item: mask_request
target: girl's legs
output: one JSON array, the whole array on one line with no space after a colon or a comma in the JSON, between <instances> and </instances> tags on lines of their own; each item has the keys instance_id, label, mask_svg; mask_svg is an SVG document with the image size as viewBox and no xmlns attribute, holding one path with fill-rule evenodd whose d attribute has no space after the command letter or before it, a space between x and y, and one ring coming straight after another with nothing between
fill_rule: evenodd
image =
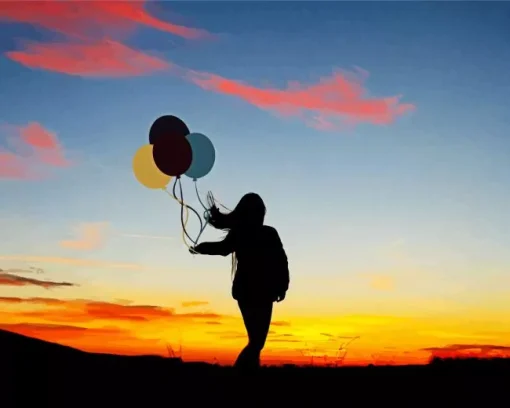
<instances>
[{"instance_id":1,"label":"girl's legs","mask_svg":"<svg viewBox=\"0 0 510 408\"><path fill-rule=\"evenodd\" d=\"M240 367L260 367L260 355L266 341L270 325L272 315L273 301L238 301L239 306L248 335L249 343L241 352L236 361L235 366Z\"/></svg>"}]
</instances>

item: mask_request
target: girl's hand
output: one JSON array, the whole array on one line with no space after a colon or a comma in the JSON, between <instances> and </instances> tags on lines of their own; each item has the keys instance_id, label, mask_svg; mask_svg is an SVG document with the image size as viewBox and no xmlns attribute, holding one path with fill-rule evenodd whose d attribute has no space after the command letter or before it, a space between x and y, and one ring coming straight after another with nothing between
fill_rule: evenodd
<instances>
[{"instance_id":1,"label":"girl's hand","mask_svg":"<svg viewBox=\"0 0 510 408\"><path fill-rule=\"evenodd\" d=\"M189 252L192 254L201 254L201 247L202 243L199 244L193 247L189 248Z\"/></svg>"},{"instance_id":2,"label":"girl's hand","mask_svg":"<svg viewBox=\"0 0 510 408\"><path fill-rule=\"evenodd\" d=\"M284 292L280 293L278 296L277 294L277 298L276 301L279 302L280 302L284 300L286 296L286 294L287 293Z\"/></svg>"}]
</instances>

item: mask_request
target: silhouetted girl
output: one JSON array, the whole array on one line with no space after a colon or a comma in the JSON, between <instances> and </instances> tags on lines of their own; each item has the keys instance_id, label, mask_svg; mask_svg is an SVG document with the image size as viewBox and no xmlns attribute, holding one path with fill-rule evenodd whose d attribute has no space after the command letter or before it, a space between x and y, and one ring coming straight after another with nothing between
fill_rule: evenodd
<instances>
[{"instance_id":1,"label":"silhouetted girl","mask_svg":"<svg viewBox=\"0 0 510 408\"><path fill-rule=\"evenodd\" d=\"M235 255L232 272L235 274L232 289L232 296L238 303L248 335L249 341L237 359L235 365L242 368L252 368L260 366L260 354L265 344L270 325L272 314L273 302L284 300L289 286L289 273L287 257L279 236L275 228L264 225L264 221L266 210L264 203L260 196L254 193L245 194L232 212L225 214L220 212L213 202L209 213L209 224L216 228L229 231L223 241L199 243L193 250L197 253L207 255Z\"/></svg>"}]
</instances>

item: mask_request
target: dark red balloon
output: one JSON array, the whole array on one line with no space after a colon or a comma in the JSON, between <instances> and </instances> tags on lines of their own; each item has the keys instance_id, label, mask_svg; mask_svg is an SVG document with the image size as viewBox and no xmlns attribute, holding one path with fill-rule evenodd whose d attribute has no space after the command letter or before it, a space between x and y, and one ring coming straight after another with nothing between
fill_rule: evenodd
<instances>
[{"instance_id":1,"label":"dark red balloon","mask_svg":"<svg viewBox=\"0 0 510 408\"><path fill-rule=\"evenodd\" d=\"M150 129L149 134L149 140L150 144L154 144L156 140L160 139L162 137L178 137L183 138L189 134L190 134L190 131L186 124L179 118L175 116L171 115L164 115L155 120Z\"/></svg>"},{"instance_id":2,"label":"dark red balloon","mask_svg":"<svg viewBox=\"0 0 510 408\"><path fill-rule=\"evenodd\" d=\"M153 158L156 165L161 172L170 176L179 176L185 173L189 168L192 162L192 147L186 138L172 137L162 137L157 139L153 145Z\"/></svg>"}]
</instances>

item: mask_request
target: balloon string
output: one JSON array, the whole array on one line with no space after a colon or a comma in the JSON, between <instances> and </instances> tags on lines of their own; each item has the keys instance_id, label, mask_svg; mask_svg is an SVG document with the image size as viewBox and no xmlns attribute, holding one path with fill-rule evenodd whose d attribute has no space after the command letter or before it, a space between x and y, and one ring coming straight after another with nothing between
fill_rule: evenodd
<instances>
[{"instance_id":1,"label":"balloon string","mask_svg":"<svg viewBox=\"0 0 510 408\"><path fill-rule=\"evenodd\" d=\"M205 211L208 211L208 209L202 201L200 196L196 180L194 180L196 195L197 193L197 197L199 201L199 202L202 206Z\"/></svg>"},{"instance_id":2,"label":"balloon string","mask_svg":"<svg viewBox=\"0 0 510 408\"><path fill-rule=\"evenodd\" d=\"M196 178L194 181L196 194L199 202L202 206L205 211L204 210L204 215L205 223L199 233L196 239L197 244L202 234L207 226L209 222L209 218L208 215L209 211L202 201L198 190Z\"/></svg>"},{"instance_id":3,"label":"balloon string","mask_svg":"<svg viewBox=\"0 0 510 408\"><path fill-rule=\"evenodd\" d=\"M186 214L184 223L182 223L182 216L181 219L181 224L185 225L184 226L184 228L182 230L182 239L184 243L188 249L192 249L191 247L186 240L185 229L186 223L187 225L188 217L189 213L187 207L186 210ZM181 204L179 200L174 196L165 188L163 188L163 192L164 191L172 198L179 202L179 204Z\"/></svg>"},{"instance_id":4,"label":"balloon string","mask_svg":"<svg viewBox=\"0 0 510 408\"><path fill-rule=\"evenodd\" d=\"M192 240L190 236L187 232L186 226L189 219L188 216L189 216L189 212L187 206L185 206L182 195L182 187L181 190L181 198L177 200L181 205L180 216L181 214L181 225L182 229L187 237L194 244L192 245L196 245L196 243ZM178 178L177 178L174 185L175 186L180 179ZM184 220L184 210L186 215ZM176 196L175 194L174 192L174 196Z\"/></svg>"},{"instance_id":5,"label":"balloon string","mask_svg":"<svg viewBox=\"0 0 510 408\"><path fill-rule=\"evenodd\" d=\"M200 224L200 229L202 230L203 228L202 221L200 216L197 211L190 206L185 203L184 202L183 198L182 183L180 179L181 178L177 178L174 184L173 189L173 193L174 199L176 199L181 205L181 224L183 228L185 234L191 242L195 245L197 244L197 241L193 240L188 233L186 229L186 224L184 224L183 219L183 213L185 208L191 210L198 217ZM179 183L180 193L181 198L180 201L177 197L176 193L176 189L177 183Z\"/></svg>"},{"instance_id":6,"label":"balloon string","mask_svg":"<svg viewBox=\"0 0 510 408\"><path fill-rule=\"evenodd\" d=\"M227 211L232 211L217 200L216 200L211 191L210 190L207 194L208 203L212 206L214 204L220 206ZM208 217L205 216L211 211L203 203L200 197L200 194L197 185L196 180L194 180L195 184L195 188L198 199L205 211L204 216L206 220L206 226L208 222ZM237 258L235 252L232 252L231 257L231 276L232 280L234 279L237 263ZM202 232L202 230L197 238L197 242ZM205 225L204 228L205 230Z\"/></svg>"},{"instance_id":7,"label":"balloon string","mask_svg":"<svg viewBox=\"0 0 510 408\"><path fill-rule=\"evenodd\" d=\"M188 220L187 216L186 218L186 222L184 222L184 212L186 209L186 214L188 209L192 209L190 207L186 205L183 201L182 192L182 186L181 189L181 197L180 201L176 194L176 188L179 181L179 177L178 179L177 177L174 183L172 191L173 197L181 206L181 226L183 230L183 232L193 244L194 245L196 245L194 241L187 232L186 227L186 225Z\"/></svg>"},{"instance_id":8,"label":"balloon string","mask_svg":"<svg viewBox=\"0 0 510 408\"><path fill-rule=\"evenodd\" d=\"M204 212L204 218L206 222L203 228L200 232L198 236L196 241L198 242L199 239L208 224L208 217L210 210L203 202L200 196L200 193L198 189L197 180L195 179L194 181L196 194L199 202L205 211ZM208 194L209 201L213 204L216 204L228 211L232 211L226 207L214 198L214 197L210 191Z\"/></svg>"},{"instance_id":9,"label":"balloon string","mask_svg":"<svg viewBox=\"0 0 510 408\"><path fill-rule=\"evenodd\" d=\"M200 235L204 228L201 217L200 216L197 211L196 211L191 207L184 203L183 196L182 182L181 181L179 177L178 179L180 192L180 196L182 204L191 209L197 216L199 220L200 224L200 231L199 235ZM190 239L190 241L191 239L194 243L196 247L198 241L197 240L193 241L189 236L187 233L186 233ZM182 210L182 206L181 209ZM182 211L181 212L182 215Z\"/></svg>"}]
</instances>

